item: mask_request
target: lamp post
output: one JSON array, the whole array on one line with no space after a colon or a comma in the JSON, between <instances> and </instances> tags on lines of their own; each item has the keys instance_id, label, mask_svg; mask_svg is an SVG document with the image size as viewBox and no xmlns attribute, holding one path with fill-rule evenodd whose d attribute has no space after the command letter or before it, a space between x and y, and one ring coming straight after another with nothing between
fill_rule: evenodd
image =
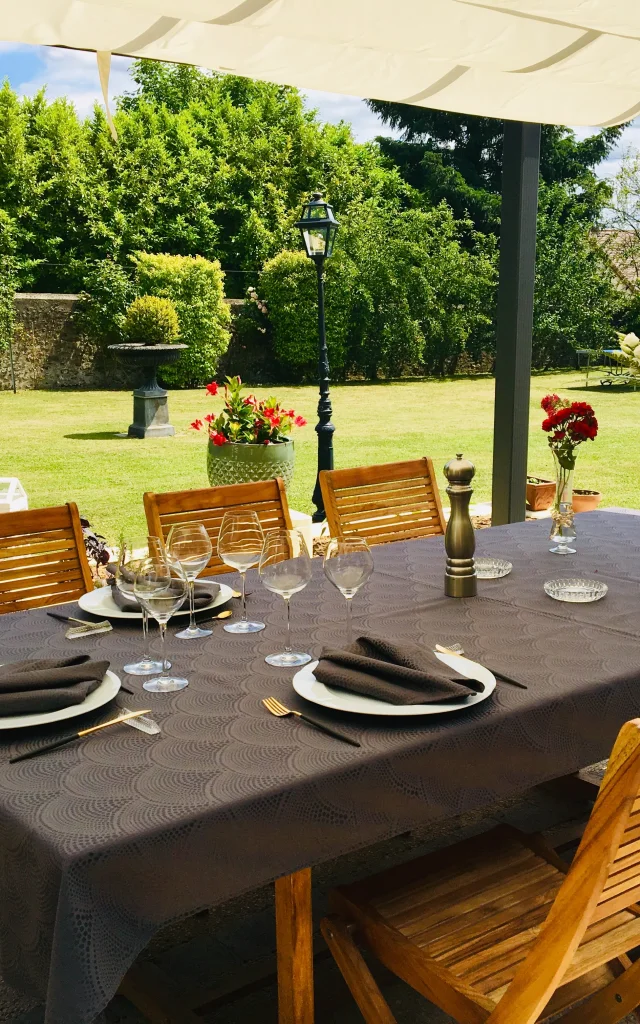
<instances>
[{"instance_id":1,"label":"lamp post","mask_svg":"<svg viewBox=\"0 0 640 1024\"><path fill-rule=\"evenodd\" d=\"M318 473L312 497L316 509L312 517L313 522L322 522L326 518L319 480L320 470L333 470L333 435L335 428L331 421L332 409L329 392L329 366L325 324L324 299L324 263L326 258L331 256L338 227L332 208L323 198L321 193L316 192L304 207L300 220L295 223L301 233L307 256L315 262L318 288L319 379L318 422L315 429L318 437Z\"/></svg>"}]
</instances>

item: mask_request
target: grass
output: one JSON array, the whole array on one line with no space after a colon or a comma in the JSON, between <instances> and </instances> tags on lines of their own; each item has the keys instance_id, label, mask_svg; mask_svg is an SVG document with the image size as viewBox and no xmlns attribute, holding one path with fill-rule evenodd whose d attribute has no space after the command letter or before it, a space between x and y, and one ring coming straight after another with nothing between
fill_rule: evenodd
<instances>
[{"instance_id":1,"label":"grass","mask_svg":"<svg viewBox=\"0 0 640 1024\"><path fill-rule=\"evenodd\" d=\"M143 441L118 437L131 420L132 402L129 392L40 392L0 393L0 476L18 476L28 493L31 508L75 500L81 511L113 543L121 534L139 544L146 534L141 494L146 490L163 491L206 486L205 438L187 426L196 416L219 407L219 400L208 399L202 391L173 392L170 397L171 419L176 428L176 437ZM335 459L337 468L431 455L439 472L446 459L461 451L476 464L474 501L490 500L494 383L487 377L336 386L332 389ZM640 507L640 478L636 470L640 456L640 392L594 387L584 390L584 375L574 371L533 376L532 382L529 471L547 477L553 469L541 423L540 398L549 391L593 402L601 427L600 437L581 446L575 485L602 490L605 504ZM310 425L296 432L296 472L289 496L292 507L312 512L311 499L316 467L316 389L311 387L283 387L275 389L286 407L290 405L307 418Z\"/></svg>"}]
</instances>

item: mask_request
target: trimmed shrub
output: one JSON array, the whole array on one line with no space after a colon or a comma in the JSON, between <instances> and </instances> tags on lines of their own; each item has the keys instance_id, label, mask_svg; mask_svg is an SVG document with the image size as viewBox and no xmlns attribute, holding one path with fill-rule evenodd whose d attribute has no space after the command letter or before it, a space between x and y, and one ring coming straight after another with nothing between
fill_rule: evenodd
<instances>
[{"instance_id":1,"label":"trimmed shrub","mask_svg":"<svg viewBox=\"0 0 640 1024\"><path fill-rule=\"evenodd\" d=\"M123 331L126 338L131 342L141 342L146 345L169 344L176 341L179 335L179 322L175 307L171 300L150 295L145 295L134 300L127 309L124 320Z\"/></svg>"},{"instance_id":2,"label":"trimmed shrub","mask_svg":"<svg viewBox=\"0 0 640 1024\"><path fill-rule=\"evenodd\" d=\"M124 313L128 305L135 297L134 283L131 274L127 274L123 268L112 259L106 258L84 270L83 279L83 289L80 294L80 302L74 314L74 320L81 332L92 341L105 345L124 342L125 338L123 331Z\"/></svg>"},{"instance_id":3,"label":"trimmed shrub","mask_svg":"<svg viewBox=\"0 0 640 1024\"><path fill-rule=\"evenodd\" d=\"M215 377L220 358L227 348L230 340L230 310L224 302L224 275L217 260L211 261L199 256L195 257L137 252L132 258L135 268L137 289L140 293L171 299L177 312L181 342L189 346L175 365L162 369L162 379L165 385L172 387L192 388L203 386Z\"/></svg>"}]
</instances>

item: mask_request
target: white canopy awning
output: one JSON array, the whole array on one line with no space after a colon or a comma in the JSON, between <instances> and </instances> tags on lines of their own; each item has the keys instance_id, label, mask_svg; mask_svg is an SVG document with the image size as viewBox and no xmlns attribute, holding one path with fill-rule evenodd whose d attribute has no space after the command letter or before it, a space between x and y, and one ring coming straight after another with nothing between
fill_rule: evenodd
<instances>
[{"instance_id":1,"label":"white canopy awning","mask_svg":"<svg viewBox=\"0 0 640 1024\"><path fill-rule=\"evenodd\" d=\"M397 101L447 110L523 121L610 126L640 114L640 0L349 0L2 0L0 7L0 39L36 44L57 45L193 64L224 72L317 90Z\"/></svg>"}]
</instances>

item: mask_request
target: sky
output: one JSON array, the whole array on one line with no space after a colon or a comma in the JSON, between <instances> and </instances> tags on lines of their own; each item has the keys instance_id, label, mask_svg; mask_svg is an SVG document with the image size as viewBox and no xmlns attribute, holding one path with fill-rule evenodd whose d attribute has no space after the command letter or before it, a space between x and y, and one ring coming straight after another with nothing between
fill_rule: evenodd
<instances>
[{"instance_id":1,"label":"sky","mask_svg":"<svg viewBox=\"0 0 640 1024\"><path fill-rule=\"evenodd\" d=\"M67 96L75 105L79 114L84 117L90 113L94 103L102 101L95 54L47 47L0 42L0 82L7 77L12 87L20 94L31 95L45 85L49 97ZM391 134L376 115L369 110L362 99L324 92L308 92L307 105L318 110L319 118L335 124L342 120L350 122L356 141L363 142L373 139L380 134ZM640 148L640 117L624 133L620 144L597 170L598 175L606 177L615 174L624 151L630 148ZM121 57L113 57L110 81L110 97L114 98L131 88L129 69L131 61ZM590 134L590 128L575 128L576 134L580 139Z\"/></svg>"}]
</instances>

